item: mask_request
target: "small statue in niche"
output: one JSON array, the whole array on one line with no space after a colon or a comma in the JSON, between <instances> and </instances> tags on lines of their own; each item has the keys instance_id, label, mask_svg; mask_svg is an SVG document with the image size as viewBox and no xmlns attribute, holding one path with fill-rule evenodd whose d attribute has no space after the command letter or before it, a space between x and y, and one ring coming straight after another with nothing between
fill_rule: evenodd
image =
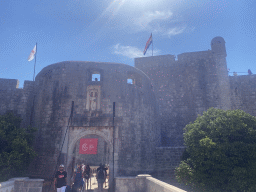
<instances>
[{"instance_id":1,"label":"small statue in niche","mask_svg":"<svg viewBox=\"0 0 256 192\"><path fill-rule=\"evenodd\" d=\"M97 95L98 97L97 92L91 92L90 97L90 109L92 110L96 110L97 108Z\"/></svg>"}]
</instances>

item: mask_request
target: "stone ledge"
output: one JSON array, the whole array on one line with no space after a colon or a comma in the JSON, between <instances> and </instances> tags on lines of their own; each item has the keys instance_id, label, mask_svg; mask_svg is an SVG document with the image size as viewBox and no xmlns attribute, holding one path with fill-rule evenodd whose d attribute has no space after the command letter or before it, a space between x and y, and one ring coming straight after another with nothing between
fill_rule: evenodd
<instances>
[{"instance_id":1,"label":"stone ledge","mask_svg":"<svg viewBox=\"0 0 256 192\"><path fill-rule=\"evenodd\" d=\"M12 178L7 181L3 182L0 183L0 192L14 192L24 191L42 192L42 188L44 179L30 179L27 177L21 177L19 178Z\"/></svg>"},{"instance_id":2,"label":"stone ledge","mask_svg":"<svg viewBox=\"0 0 256 192\"><path fill-rule=\"evenodd\" d=\"M147 187L147 191L153 191L158 190L158 191L175 192L187 192L183 190L169 184L159 180L152 177L148 177L147 179L146 177Z\"/></svg>"},{"instance_id":3,"label":"stone ledge","mask_svg":"<svg viewBox=\"0 0 256 192\"><path fill-rule=\"evenodd\" d=\"M117 180L125 180L130 179L134 180L134 177L130 176L123 176L125 177L121 176L117 178L119 179Z\"/></svg>"},{"instance_id":4,"label":"stone ledge","mask_svg":"<svg viewBox=\"0 0 256 192\"><path fill-rule=\"evenodd\" d=\"M117 177L115 178L116 182L116 192L153 192L157 191L174 192L187 192L183 190L164 182L154 178L150 175L146 174L142 174L135 177Z\"/></svg>"},{"instance_id":5,"label":"stone ledge","mask_svg":"<svg viewBox=\"0 0 256 192\"><path fill-rule=\"evenodd\" d=\"M177 148L178 149L183 148L187 148L182 146L181 146L179 147L155 147L158 149L176 149Z\"/></svg>"},{"instance_id":6,"label":"stone ledge","mask_svg":"<svg viewBox=\"0 0 256 192\"><path fill-rule=\"evenodd\" d=\"M0 185L0 192L1 190L1 189L12 186L14 186L14 182L16 181L12 181L8 180L9 181L1 182Z\"/></svg>"}]
</instances>

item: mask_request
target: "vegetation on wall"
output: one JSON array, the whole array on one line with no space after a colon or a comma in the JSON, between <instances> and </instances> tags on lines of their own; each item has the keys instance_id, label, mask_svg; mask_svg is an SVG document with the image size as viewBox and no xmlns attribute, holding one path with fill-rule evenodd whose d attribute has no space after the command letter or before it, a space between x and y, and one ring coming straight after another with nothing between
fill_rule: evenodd
<instances>
[{"instance_id":1,"label":"vegetation on wall","mask_svg":"<svg viewBox=\"0 0 256 192\"><path fill-rule=\"evenodd\" d=\"M27 169L31 161L36 155L36 154L32 147L34 137L33 133L37 130L35 128L29 127L25 128L21 128L21 123L22 119L10 112L9 112L4 115L0 116L0 181L4 181L12 177L24 176L25 172Z\"/></svg>"},{"instance_id":2,"label":"vegetation on wall","mask_svg":"<svg viewBox=\"0 0 256 192\"><path fill-rule=\"evenodd\" d=\"M225 111L220 109L211 108L206 112L197 118L194 123L188 124L185 128L184 138L187 148L184 154L184 159L175 171L177 180L180 182L190 186L195 191L212 191L217 192L242 191L255 191L256 185L256 118L248 114L241 110L229 110Z\"/></svg>"}]
</instances>

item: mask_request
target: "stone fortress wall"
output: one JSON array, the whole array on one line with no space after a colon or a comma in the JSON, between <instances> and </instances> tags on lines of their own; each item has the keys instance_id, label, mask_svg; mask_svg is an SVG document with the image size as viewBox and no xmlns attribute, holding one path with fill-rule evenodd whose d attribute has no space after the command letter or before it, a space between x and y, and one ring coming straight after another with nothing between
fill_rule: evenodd
<instances>
[{"instance_id":1,"label":"stone fortress wall","mask_svg":"<svg viewBox=\"0 0 256 192\"><path fill-rule=\"evenodd\" d=\"M183 146L183 128L189 123L194 121L199 113L200 115L209 108L214 107L225 109L230 109L229 92L228 73L225 59L226 55L225 49L223 52L219 53L214 52L215 47L214 46L215 41L220 41L225 48L224 39L218 38L212 41L212 50L197 52L179 54L177 61L173 55L158 56L145 58L135 58L135 66L145 72L150 78L152 82L154 91L159 103L159 110L161 126L162 142L162 146L171 146L175 147L179 146Z\"/></svg>"},{"instance_id":2,"label":"stone fortress wall","mask_svg":"<svg viewBox=\"0 0 256 192\"><path fill-rule=\"evenodd\" d=\"M32 81L25 81L24 84L23 89L19 89L19 81L16 79L4 79L0 78L0 114L4 114L6 111L10 110L15 111L16 114L20 115L23 120L22 125L24 127L30 124L31 116L31 111L33 104L33 88L34 82Z\"/></svg>"},{"instance_id":3,"label":"stone fortress wall","mask_svg":"<svg viewBox=\"0 0 256 192\"><path fill-rule=\"evenodd\" d=\"M230 109L240 109L252 115L252 116L256 116L256 75L242 75L240 76L230 76L229 78L230 82L231 96L231 103L232 108Z\"/></svg>"},{"instance_id":4,"label":"stone fortress wall","mask_svg":"<svg viewBox=\"0 0 256 192\"><path fill-rule=\"evenodd\" d=\"M71 106L71 102L75 101L74 110L73 121L70 131L70 142L80 134L83 138L83 131L99 129L112 129L113 102L116 102L116 108L115 127L116 131L115 138L115 166L118 173L130 175L135 175L143 171L152 172L155 164L154 151L155 147L160 145L160 132L158 133L157 124L158 108L155 101L156 99L151 87L150 81L144 73L137 69L128 65L108 63L84 62L62 62L45 67L37 76L35 80L34 98L34 111L32 114L32 125L39 129L37 135L35 147L39 155L30 169L32 175L40 177L52 176L48 170L54 170L59 153L59 150L62 144L70 113ZM71 168L69 159L72 154L67 154L68 145L64 144L61 154L63 162L68 162L67 169ZM100 73L100 81L92 81L91 77L93 73ZM97 100L93 109L90 103L92 95ZM108 148L112 149L113 137L108 144ZM134 84L127 84L127 79L132 79ZM110 162L112 159L112 155L110 155Z\"/></svg>"},{"instance_id":5,"label":"stone fortress wall","mask_svg":"<svg viewBox=\"0 0 256 192\"><path fill-rule=\"evenodd\" d=\"M60 152L63 159L68 160L67 149L59 151L68 122L72 101L75 101L72 131L71 136L75 138L76 134L81 134L83 129L88 129L112 130L112 122L113 102L116 102L116 116L115 121L117 133L114 137L116 143L115 148L117 175L135 175L141 173L150 173L155 170L159 170L155 175L162 177L161 172L172 172L175 166L179 164L181 154L184 150L183 135L183 129L185 125L195 120L198 114L200 115L210 107L225 109L241 109L255 116L255 99L256 87L255 83L256 75L228 76L226 58L225 42L223 38L217 37L211 41L211 50L179 54L177 61L173 55L165 55L135 59L135 67L120 64L89 62L63 62L47 66L37 75L35 82L25 81L23 89L17 88L18 80L8 79L0 79L0 113L4 114L7 110L13 110L23 118L23 126L31 124L38 128L36 150L40 153L37 159L31 167L32 174L42 178L49 174L49 170L53 170ZM92 107L96 108L91 111L89 102L90 94L90 89L99 94L100 100ZM100 82L91 81L91 75L96 72L101 73ZM127 79L133 80L133 84L127 84ZM113 135L110 140L108 146L113 143Z\"/></svg>"}]
</instances>

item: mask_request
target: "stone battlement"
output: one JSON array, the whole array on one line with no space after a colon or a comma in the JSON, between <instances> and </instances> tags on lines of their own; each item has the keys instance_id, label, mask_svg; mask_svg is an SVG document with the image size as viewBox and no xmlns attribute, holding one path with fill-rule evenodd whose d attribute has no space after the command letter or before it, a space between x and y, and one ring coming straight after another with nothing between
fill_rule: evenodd
<instances>
[{"instance_id":1,"label":"stone battlement","mask_svg":"<svg viewBox=\"0 0 256 192\"><path fill-rule=\"evenodd\" d=\"M0 90L14 90L18 88L19 86L19 80L15 79L8 79L0 78Z\"/></svg>"}]
</instances>

